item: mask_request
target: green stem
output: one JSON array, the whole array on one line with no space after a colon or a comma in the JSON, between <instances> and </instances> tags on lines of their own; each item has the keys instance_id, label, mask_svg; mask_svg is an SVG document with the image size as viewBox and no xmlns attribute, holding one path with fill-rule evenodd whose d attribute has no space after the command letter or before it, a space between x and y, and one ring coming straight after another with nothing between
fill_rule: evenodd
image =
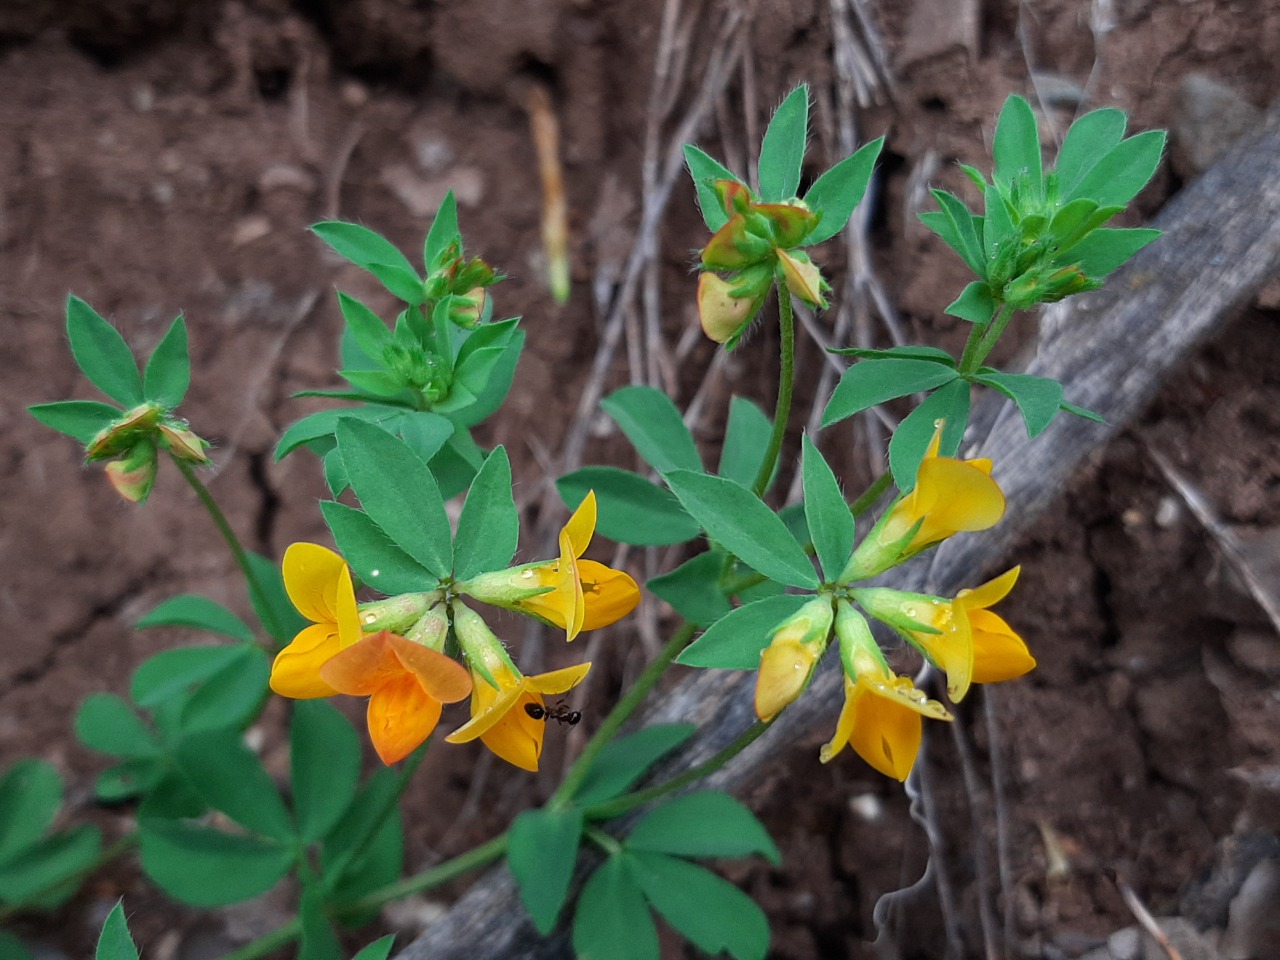
<instances>
[{"instance_id":1,"label":"green stem","mask_svg":"<svg viewBox=\"0 0 1280 960\"><path fill-rule=\"evenodd\" d=\"M63 877L46 887L31 893L27 898L27 903L40 899L47 894L65 887L72 882L77 886L91 874L117 857L138 845L139 841L139 832L134 830L115 841L112 845L99 852L93 861L69 876ZM5 922L29 909L23 904L20 903L0 908L0 923Z\"/></svg>"},{"instance_id":2,"label":"green stem","mask_svg":"<svg viewBox=\"0 0 1280 960\"><path fill-rule=\"evenodd\" d=\"M851 503L849 509L854 517L858 517L865 513L878 499L892 483L892 477L889 471L885 469L876 479L856 500Z\"/></svg>"},{"instance_id":3,"label":"green stem","mask_svg":"<svg viewBox=\"0 0 1280 960\"><path fill-rule=\"evenodd\" d=\"M1008 304L1002 304L994 319L982 326L975 326L971 331L959 364L958 370L962 376L969 377L975 373L997 342L1015 312Z\"/></svg>"},{"instance_id":4,"label":"green stem","mask_svg":"<svg viewBox=\"0 0 1280 960\"><path fill-rule=\"evenodd\" d=\"M588 824L584 829L583 834L598 846L609 856L616 856L622 852L622 846L617 840L601 829Z\"/></svg>"},{"instance_id":5,"label":"green stem","mask_svg":"<svg viewBox=\"0 0 1280 960\"><path fill-rule=\"evenodd\" d=\"M289 922L263 937L222 956L221 960L255 960L272 952L299 938L302 933L302 923L300 918L294 917Z\"/></svg>"},{"instance_id":6,"label":"green stem","mask_svg":"<svg viewBox=\"0 0 1280 960\"><path fill-rule=\"evenodd\" d=\"M377 909L390 901L429 890L457 877L496 861L506 853L509 833L505 832L484 843L418 874L385 886L338 910L339 915L357 914Z\"/></svg>"},{"instance_id":7,"label":"green stem","mask_svg":"<svg viewBox=\"0 0 1280 960\"><path fill-rule=\"evenodd\" d=\"M263 622L263 626L271 636L278 637L281 633L281 625L275 621L265 589L254 573L245 550L236 536L225 516L207 488L198 477L191 465L177 458L171 458L206 509L230 550L245 579L254 606Z\"/></svg>"},{"instance_id":8,"label":"green stem","mask_svg":"<svg viewBox=\"0 0 1280 960\"><path fill-rule=\"evenodd\" d=\"M649 663L630 689L623 695L590 739L565 778L546 804L546 809L557 810L567 807L577 789L581 786L600 751L604 749L658 681L666 669L680 652L687 646L696 631L696 626L686 622L677 629L653 661Z\"/></svg>"},{"instance_id":9,"label":"green stem","mask_svg":"<svg viewBox=\"0 0 1280 960\"><path fill-rule=\"evenodd\" d=\"M779 387L772 432L767 449L754 485L755 493L762 497L775 470L788 425L794 385L795 340L793 310L790 293L785 284L779 267L779 276L775 286L778 292L781 343Z\"/></svg>"},{"instance_id":10,"label":"green stem","mask_svg":"<svg viewBox=\"0 0 1280 960\"><path fill-rule=\"evenodd\" d=\"M771 726L771 722L755 722L737 738L706 761L663 783L589 807L585 811L586 817L592 820L607 820L680 789L718 770L762 735Z\"/></svg>"}]
</instances>

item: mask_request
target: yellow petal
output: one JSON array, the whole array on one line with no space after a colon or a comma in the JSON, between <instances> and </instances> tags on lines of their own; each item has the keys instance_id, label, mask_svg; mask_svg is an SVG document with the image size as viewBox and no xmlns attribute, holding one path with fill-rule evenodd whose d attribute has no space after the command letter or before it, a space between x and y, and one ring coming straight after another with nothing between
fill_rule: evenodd
<instances>
[{"instance_id":1,"label":"yellow petal","mask_svg":"<svg viewBox=\"0 0 1280 960\"><path fill-rule=\"evenodd\" d=\"M1001 617L987 610L976 610L968 613L973 637L974 659L972 681L979 683L992 683L1013 679L1024 675L1036 667L1036 661L1019 635L1015 633Z\"/></svg>"},{"instance_id":2,"label":"yellow petal","mask_svg":"<svg viewBox=\"0 0 1280 960\"><path fill-rule=\"evenodd\" d=\"M566 527L559 535L561 555L559 563L557 585L552 595L544 595L545 598L555 597L558 604L566 633L566 641L572 641L581 630L585 619L585 604L575 545L570 530Z\"/></svg>"},{"instance_id":3,"label":"yellow petal","mask_svg":"<svg viewBox=\"0 0 1280 960\"><path fill-rule=\"evenodd\" d=\"M338 623L338 612L336 598L340 572L346 569L346 563L337 553L317 544L295 542L286 549L282 563L282 571L286 591L293 604L303 616L315 623Z\"/></svg>"},{"instance_id":4,"label":"yellow petal","mask_svg":"<svg viewBox=\"0 0 1280 960\"><path fill-rule=\"evenodd\" d=\"M818 648L816 644L805 643L790 637L781 636L775 638L762 653L757 679L754 702L756 714L761 721L768 722L778 715L783 709L799 697L806 687L815 665Z\"/></svg>"},{"instance_id":5,"label":"yellow petal","mask_svg":"<svg viewBox=\"0 0 1280 960\"><path fill-rule=\"evenodd\" d=\"M948 696L957 703L965 696L972 681L973 663L973 642L968 617L952 603L941 606L932 625L940 629L942 633L934 634L916 632L912 634L917 644L924 650L937 666L946 673Z\"/></svg>"},{"instance_id":6,"label":"yellow petal","mask_svg":"<svg viewBox=\"0 0 1280 960\"><path fill-rule=\"evenodd\" d=\"M905 780L913 765L919 748L922 732L922 721L920 713L901 704L897 699L880 696L864 683L858 683L859 689L852 698L857 702L855 721L849 743L867 763L880 772L901 781Z\"/></svg>"},{"instance_id":7,"label":"yellow petal","mask_svg":"<svg viewBox=\"0 0 1280 960\"><path fill-rule=\"evenodd\" d=\"M591 630L611 624L630 614L639 603L641 596L639 588L634 580L626 573L595 561L583 559L578 561L578 570L583 591L584 614L581 630Z\"/></svg>"},{"instance_id":8,"label":"yellow petal","mask_svg":"<svg viewBox=\"0 0 1280 960\"><path fill-rule=\"evenodd\" d=\"M452 658L399 636L391 634L388 642L403 669L415 677L422 688L429 696L444 703L452 703L465 699L472 691L472 682L469 672Z\"/></svg>"},{"instance_id":9,"label":"yellow petal","mask_svg":"<svg viewBox=\"0 0 1280 960\"><path fill-rule=\"evenodd\" d=\"M856 718L857 702L855 696L856 686L846 675L844 679L845 695L846 699L839 717L836 730L831 740L820 749L820 761L825 764L839 754L849 742Z\"/></svg>"},{"instance_id":10,"label":"yellow petal","mask_svg":"<svg viewBox=\"0 0 1280 960\"><path fill-rule=\"evenodd\" d=\"M597 502L593 489L586 496L562 529L561 536L567 534L573 557L580 557L590 544L597 523Z\"/></svg>"},{"instance_id":11,"label":"yellow petal","mask_svg":"<svg viewBox=\"0 0 1280 960\"><path fill-rule=\"evenodd\" d=\"M545 695L559 695L567 692L577 685L587 674L591 666L591 662L586 662L577 665L538 675L525 678L526 688L535 693Z\"/></svg>"},{"instance_id":12,"label":"yellow petal","mask_svg":"<svg viewBox=\"0 0 1280 960\"><path fill-rule=\"evenodd\" d=\"M736 334L751 317L756 303L750 298L736 297L731 294L736 287L713 273L704 272L700 275L696 297L700 323L705 334L715 342L723 344Z\"/></svg>"},{"instance_id":13,"label":"yellow petal","mask_svg":"<svg viewBox=\"0 0 1280 960\"><path fill-rule=\"evenodd\" d=\"M533 772L537 771L547 725L545 720L534 720L525 709L531 704L544 705L541 696L526 691L503 717L502 721L494 726L480 738L485 746L502 759L520 768Z\"/></svg>"},{"instance_id":14,"label":"yellow petal","mask_svg":"<svg viewBox=\"0 0 1280 960\"><path fill-rule=\"evenodd\" d=\"M1005 573L972 590L961 590L956 599L960 601L967 610L986 609L1003 599L1010 593L1020 574L1020 566L1016 566Z\"/></svg>"},{"instance_id":15,"label":"yellow petal","mask_svg":"<svg viewBox=\"0 0 1280 960\"><path fill-rule=\"evenodd\" d=\"M999 487L988 474L966 462L950 458L934 458L923 461L918 476L916 488L908 499L911 503L912 521L923 516L924 522L912 540L910 549L914 551L946 538L957 532L985 530L999 522L1005 511L1005 498Z\"/></svg>"},{"instance_id":16,"label":"yellow petal","mask_svg":"<svg viewBox=\"0 0 1280 960\"><path fill-rule=\"evenodd\" d=\"M526 691L524 678L510 684L505 684L496 691L483 678L475 677L472 695L472 719L445 738L449 743L466 743L483 736L500 723ZM500 684L504 680L498 677Z\"/></svg>"},{"instance_id":17,"label":"yellow petal","mask_svg":"<svg viewBox=\"0 0 1280 960\"><path fill-rule=\"evenodd\" d=\"M269 681L271 689L279 695L296 699L309 699L331 696L338 692L319 675L320 668L339 652L339 637L331 624L314 624L300 631L292 642L278 653L273 663Z\"/></svg>"},{"instance_id":18,"label":"yellow petal","mask_svg":"<svg viewBox=\"0 0 1280 960\"><path fill-rule=\"evenodd\" d=\"M442 711L442 704L425 692L411 674L405 673L380 687L370 698L367 711L367 722L371 741L382 762L388 766L401 760L427 739L438 724Z\"/></svg>"},{"instance_id":19,"label":"yellow petal","mask_svg":"<svg viewBox=\"0 0 1280 960\"><path fill-rule=\"evenodd\" d=\"M335 587L334 602L339 639L341 647L346 648L360 641L363 635L350 571L345 562L338 574Z\"/></svg>"}]
</instances>

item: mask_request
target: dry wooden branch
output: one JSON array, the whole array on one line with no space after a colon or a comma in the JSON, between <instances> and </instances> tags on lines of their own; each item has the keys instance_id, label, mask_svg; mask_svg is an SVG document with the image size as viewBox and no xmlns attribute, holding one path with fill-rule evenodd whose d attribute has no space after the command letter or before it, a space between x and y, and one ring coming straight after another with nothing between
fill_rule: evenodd
<instances>
[{"instance_id":1,"label":"dry wooden branch","mask_svg":"<svg viewBox=\"0 0 1280 960\"><path fill-rule=\"evenodd\" d=\"M976 582L1055 498L1078 466L1140 411L1183 358L1255 294L1280 264L1280 111L1274 111L1257 132L1171 201L1156 221L1166 238L1143 251L1101 291L1060 305L1045 315L1040 349L1027 372L1062 380L1069 399L1098 411L1108 419L1106 427L1064 415L1032 443L1012 408L989 397L975 410L974 447L996 461L996 475L1009 498L1009 512L995 531L952 539L933 554L932 560L901 567L894 587L948 594ZM400 955L405 960L507 960L568 956L567 933L540 940L523 910L508 871L498 867L480 880L453 908ZM753 723L751 674L702 671L675 684L642 718L642 724L691 720L699 725L700 735L660 772L665 777L706 760ZM762 770L794 741L834 725L842 697L838 669L829 659L804 697L782 714L767 734L704 783L731 791L759 780Z\"/></svg>"}]
</instances>

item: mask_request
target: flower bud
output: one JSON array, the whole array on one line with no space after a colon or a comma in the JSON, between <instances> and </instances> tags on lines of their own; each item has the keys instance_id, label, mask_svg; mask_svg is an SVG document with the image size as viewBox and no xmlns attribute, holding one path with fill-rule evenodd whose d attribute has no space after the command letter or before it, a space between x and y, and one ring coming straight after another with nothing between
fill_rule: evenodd
<instances>
[{"instance_id":1,"label":"flower bud","mask_svg":"<svg viewBox=\"0 0 1280 960\"><path fill-rule=\"evenodd\" d=\"M817 664L826 648L833 618L831 603L828 598L818 597L804 605L798 612L778 626L768 647L762 652L755 694L756 715L763 721L770 721L802 694L807 687Z\"/></svg>"},{"instance_id":2,"label":"flower bud","mask_svg":"<svg viewBox=\"0 0 1280 960\"><path fill-rule=\"evenodd\" d=\"M156 403L145 403L130 410L96 435L86 448L87 459L91 461L108 459L130 450L142 439L153 434L165 410Z\"/></svg>"},{"instance_id":3,"label":"flower bud","mask_svg":"<svg viewBox=\"0 0 1280 960\"><path fill-rule=\"evenodd\" d=\"M507 653L500 639L495 635L481 616L461 602L455 600L450 606L451 617L455 634L468 664L495 689L500 686L494 675L508 671L516 677L520 675Z\"/></svg>"},{"instance_id":4,"label":"flower bud","mask_svg":"<svg viewBox=\"0 0 1280 960\"><path fill-rule=\"evenodd\" d=\"M105 468L108 479L117 492L129 502L138 503L144 502L149 494L154 483L158 470L158 458L156 448L153 442L147 439L139 440L121 459L109 463Z\"/></svg>"},{"instance_id":5,"label":"flower bud","mask_svg":"<svg viewBox=\"0 0 1280 960\"><path fill-rule=\"evenodd\" d=\"M759 302L748 298L734 296L735 284L724 280L714 273L705 272L700 275L697 294L699 318L703 329L707 336L715 342L723 344L733 338L751 321L759 307Z\"/></svg>"},{"instance_id":6,"label":"flower bud","mask_svg":"<svg viewBox=\"0 0 1280 960\"><path fill-rule=\"evenodd\" d=\"M701 262L705 267L715 270L737 270L765 260L772 253L774 246L771 240L749 231L745 214L736 214L714 234L701 253Z\"/></svg>"},{"instance_id":7,"label":"flower bud","mask_svg":"<svg viewBox=\"0 0 1280 960\"><path fill-rule=\"evenodd\" d=\"M210 462L205 452L208 443L186 427L172 423L160 423L158 430L166 447L175 458L191 463L202 465Z\"/></svg>"},{"instance_id":8,"label":"flower bud","mask_svg":"<svg viewBox=\"0 0 1280 960\"><path fill-rule=\"evenodd\" d=\"M359 620L362 631L369 633L385 630L407 637L413 627L442 596L440 590L431 592L403 594L386 599L359 605Z\"/></svg>"},{"instance_id":9,"label":"flower bud","mask_svg":"<svg viewBox=\"0 0 1280 960\"><path fill-rule=\"evenodd\" d=\"M442 606L428 610L405 634L406 639L440 653L444 653L449 627L449 620Z\"/></svg>"},{"instance_id":10,"label":"flower bud","mask_svg":"<svg viewBox=\"0 0 1280 960\"><path fill-rule=\"evenodd\" d=\"M818 268L803 251L788 252L779 250L777 254L788 290L803 302L811 306L824 308L828 305L823 292L827 285Z\"/></svg>"}]
</instances>

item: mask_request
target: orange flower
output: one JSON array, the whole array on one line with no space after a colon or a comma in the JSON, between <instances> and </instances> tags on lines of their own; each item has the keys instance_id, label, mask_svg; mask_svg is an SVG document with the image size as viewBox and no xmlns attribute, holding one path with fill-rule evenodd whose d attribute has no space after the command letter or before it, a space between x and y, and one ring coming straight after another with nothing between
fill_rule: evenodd
<instances>
[{"instance_id":1,"label":"orange flower","mask_svg":"<svg viewBox=\"0 0 1280 960\"><path fill-rule=\"evenodd\" d=\"M300 699L309 699L334 695L338 691L320 676L320 667L341 650L356 643L362 636L352 580L347 564L338 554L322 546L308 543L294 543L285 551L282 567L285 589L294 605L312 624L298 633L292 642L277 654L270 675L270 688L279 695Z\"/></svg>"},{"instance_id":2,"label":"orange flower","mask_svg":"<svg viewBox=\"0 0 1280 960\"><path fill-rule=\"evenodd\" d=\"M367 721L370 738L382 762L388 766L404 758L429 737L440 720L443 704L463 700L472 690L472 681L466 669L450 658L428 646L382 630L337 653L319 668L320 676L339 693L369 697ZM432 615L439 623L438 637L442 643L449 623L442 615Z\"/></svg>"}]
</instances>

